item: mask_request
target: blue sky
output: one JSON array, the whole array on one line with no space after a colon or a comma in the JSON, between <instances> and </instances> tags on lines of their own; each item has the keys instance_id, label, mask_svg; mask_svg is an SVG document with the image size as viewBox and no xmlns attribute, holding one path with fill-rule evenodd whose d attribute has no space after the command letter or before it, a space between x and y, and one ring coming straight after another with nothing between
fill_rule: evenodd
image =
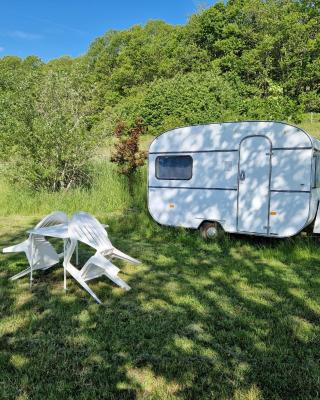
<instances>
[{"instance_id":1,"label":"blue sky","mask_svg":"<svg viewBox=\"0 0 320 400\"><path fill-rule=\"evenodd\" d=\"M143 24L149 19L161 19L173 24L182 24L186 22L189 16L197 10L204 2L196 0L114 0L110 1L96 0L10 0L2 0L1 4L0 23L0 57L6 55L16 55L24 57L30 54L40 56L44 61L64 55L77 56L85 52L93 39L110 29L124 29L136 24Z\"/></svg>"}]
</instances>

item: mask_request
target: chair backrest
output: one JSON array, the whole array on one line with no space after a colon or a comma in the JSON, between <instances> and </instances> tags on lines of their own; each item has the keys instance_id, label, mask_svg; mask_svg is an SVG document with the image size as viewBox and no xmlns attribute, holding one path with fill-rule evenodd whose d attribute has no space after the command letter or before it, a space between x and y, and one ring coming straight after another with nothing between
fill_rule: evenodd
<instances>
[{"instance_id":1,"label":"chair backrest","mask_svg":"<svg viewBox=\"0 0 320 400\"><path fill-rule=\"evenodd\" d=\"M35 228L38 228L51 226L68 223L68 218L66 214L64 212L60 211L54 211L45 217L37 224Z\"/></svg>"},{"instance_id":2,"label":"chair backrest","mask_svg":"<svg viewBox=\"0 0 320 400\"><path fill-rule=\"evenodd\" d=\"M111 242L108 237L106 230L104 228L96 218L89 214L84 212L79 212L74 214L70 222L69 227L69 236L71 239L80 241L90 246L98 251L105 251L112 250L113 246Z\"/></svg>"}]
</instances>

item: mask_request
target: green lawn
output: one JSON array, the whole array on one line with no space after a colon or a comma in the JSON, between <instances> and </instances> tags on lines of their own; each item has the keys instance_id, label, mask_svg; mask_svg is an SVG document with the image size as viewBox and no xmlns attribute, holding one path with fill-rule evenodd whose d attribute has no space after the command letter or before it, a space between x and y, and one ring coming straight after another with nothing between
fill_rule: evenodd
<instances>
[{"instance_id":1,"label":"green lawn","mask_svg":"<svg viewBox=\"0 0 320 400\"><path fill-rule=\"evenodd\" d=\"M122 217L101 218L110 224L110 238L119 248L142 261L140 266L122 265L122 277L134 288L129 292L124 292L106 279L98 279L90 285L104 302L104 306L99 306L69 277L67 294L63 290L63 271L61 266L49 272L36 274L33 290L29 290L27 277L11 283L8 278L25 267L25 258L19 255L0 255L0 399L208 399L319 399L320 387L320 256L318 239L302 236L284 240L265 240L237 236L221 237L215 242L203 242L195 232L157 226L147 215L131 212ZM0 222L0 247L21 240L24 236L24 231L37 220L33 217L1 217ZM80 248L82 261L88 257L88 249Z\"/></svg>"}]
</instances>

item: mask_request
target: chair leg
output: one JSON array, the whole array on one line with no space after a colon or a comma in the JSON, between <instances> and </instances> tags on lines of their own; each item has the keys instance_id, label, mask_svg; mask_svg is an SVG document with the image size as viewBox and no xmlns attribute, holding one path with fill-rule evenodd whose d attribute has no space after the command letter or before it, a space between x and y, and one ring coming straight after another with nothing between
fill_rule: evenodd
<instances>
[{"instance_id":1,"label":"chair leg","mask_svg":"<svg viewBox=\"0 0 320 400\"><path fill-rule=\"evenodd\" d=\"M96 296L96 295L90 288L82 278L81 278L77 280L82 287L95 299L98 304L102 304L101 300Z\"/></svg>"},{"instance_id":2,"label":"chair leg","mask_svg":"<svg viewBox=\"0 0 320 400\"><path fill-rule=\"evenodd\" d=\"M107 277L116 284L120 287L127 291L128 291L132 288L129 285L120 278L118 276L110 275L106 273L105 274L106 278Z\"/></svg>"},{"instance_id":3,"label":"chair leg","mask_svg":"<svg viewBox=\"0 0 320 400\"><path fill-rule=\"evenodd\" d=\"M79 246L77 241L76 248L76 264L78 267L79 263Z\"/></svg>"},{"instance_id":4,"label":"chair leg","mask_svg":"<svg viewBox=\"0 0 320 400\"><path fill-rule=\"evenodd\" d=\"M30 267L29 267L24 270L9 278L12 282L13 281L22 277L30 273L31 269Z\"/></svg>"},{"instance_id":5,"label":"chair leg","mask_svg":"<svg viewBox=\"0 0 320 400\"><path fill-rule=\"evenodd\" d=\"M29 267L24 270L9 278L12 282L13 281L22 277L30 273L31 269L31 267ZM34 268L33 271L38 270L42 270L44 271L49 269L55 266L56 265L49 265L51 266L46 266L42 268Z\"/></svg>"},{"instance_id":6,"label":"chair leg","mask_svg":"<svg viewBox=\"0 0 320 400\"><path fill-rule=\"evenodd\" d=\"M28 246L27 247L26 241L19 244L4 248L3 248L2 252L5 253L13 253L17 252L17 253L21 252L25 252L26 251Z\"/></svg>"},{"instance_id":7,"label":"chair leg","mask_svg":"<svg viewBox=\"0 0 320 400\"><path fill-rule=\"evenodd\" d=\"M132 257L126 254L115 248L113 248L112 255L112 257L114 257L130 262L134 264L141 264L141 262L139 260L135 259Z\"/></svg>"},{"instance_id":8,"label":"chair leg","mask_svg":"<svg viewBox=\"0 0 320 400\"><path fill-rule=\"evenodd\" d=\"M102 303L98 297L96 295L90 288L86 283L82 277L80 275L79 270L78 270L70 264L66 267L66 269L81 286L98 302L96 303L102 304Z\"/></svg>"}]
</instances>

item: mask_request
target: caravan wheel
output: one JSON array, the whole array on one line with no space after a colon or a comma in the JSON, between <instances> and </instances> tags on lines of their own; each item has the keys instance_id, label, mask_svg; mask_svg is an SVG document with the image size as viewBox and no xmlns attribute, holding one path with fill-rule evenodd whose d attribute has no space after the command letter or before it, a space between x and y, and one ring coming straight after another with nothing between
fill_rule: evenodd
<instances>
[{"instance_id":1,"label":"caravan wheel","mask_svg":"<svg viewBox=\"0 0 320 400\"><path fill-rule=\"evenodd\" d=\"M218 223L214 222L204 222L200 227L200 232L201 236L205 239L212 239L216 238L218 234L221 229Z\"/></svg>"}]
</instances>

